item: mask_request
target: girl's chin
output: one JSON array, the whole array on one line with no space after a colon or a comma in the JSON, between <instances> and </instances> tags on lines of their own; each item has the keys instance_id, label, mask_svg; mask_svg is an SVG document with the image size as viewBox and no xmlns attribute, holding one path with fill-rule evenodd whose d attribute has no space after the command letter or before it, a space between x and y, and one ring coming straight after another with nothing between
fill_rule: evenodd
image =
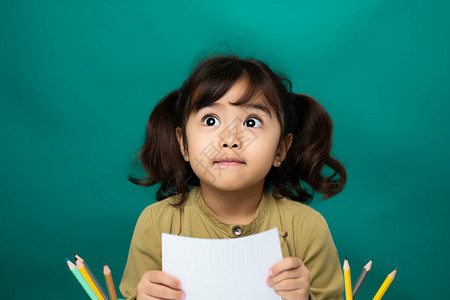
<instances>
[{"instance_id":1,"label":"girl's chin","mask_svg":"<svg viewBox=\"0 0 450 300\"><path fill-rule=\"evenodd\" d=\"M239 177L225 176L220 177L218 176L213 180L209 179L205 180L200 179L201 184L202 188L210 188L226 192L234 192L246 190L254 188L258 189L262 188L264 184L264 180L256 181L248 181L249 178L246 178L242 176Z\"/></svg>"}]
</instances>

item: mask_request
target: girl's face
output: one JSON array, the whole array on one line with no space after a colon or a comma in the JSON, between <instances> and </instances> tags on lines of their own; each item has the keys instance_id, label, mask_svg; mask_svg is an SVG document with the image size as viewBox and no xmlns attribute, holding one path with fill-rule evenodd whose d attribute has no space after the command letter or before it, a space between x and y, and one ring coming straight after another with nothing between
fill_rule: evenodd
<instances>
[{"instance_id":1,"label":"girl's face","mask_svg":"<svg viewBox=\"0 0 450 300\"><path fill-rule=\"evenodd\" d=\"M262 97L256 97L247 103L239 106L232 104L242 96L246 89L246 80L241 80L234 84L223 97L209 106L202 108L189 116L186 126L186 134L187 148L183 143L181 129L177 127L177 135L181 151L186 161L189 161L193 170L200 180L201 186L208 185L213 188L225 191L236 191L253 187L263 187L265 177L272 166L278 167L284 158L290 145L288 140L286 148L284 143L278 148L281 131L281 127L275 111L266 103Z\"/></svg>"}]
</instances>

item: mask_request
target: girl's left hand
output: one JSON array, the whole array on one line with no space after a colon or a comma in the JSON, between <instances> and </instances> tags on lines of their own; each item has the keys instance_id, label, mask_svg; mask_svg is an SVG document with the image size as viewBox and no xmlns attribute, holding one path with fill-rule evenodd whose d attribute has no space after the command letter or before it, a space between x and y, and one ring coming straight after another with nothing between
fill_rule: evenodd
<instances>
[{"instance_id":1,"label":"girl's left hand","mask_svg":"<svg viewBox=\"0 0 450 300\"><path fill-rule=\"evenodd\" d=\"M273 288L275 292L285 300L309 300L310 278L310 272L300 259L296 257L286 257L273 266L269 271L269 277L267 281L267 285Z\"/></svg>"}]
</instances>

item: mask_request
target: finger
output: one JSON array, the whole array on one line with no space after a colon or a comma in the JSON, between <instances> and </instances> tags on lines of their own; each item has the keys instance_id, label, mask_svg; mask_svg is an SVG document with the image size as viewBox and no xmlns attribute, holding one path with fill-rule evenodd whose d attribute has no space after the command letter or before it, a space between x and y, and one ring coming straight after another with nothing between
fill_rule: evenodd
<instances>
[{"instance_id":1,"label":"finger","mask_svg":"<svg viewBox=\"0 0 450 300\"><path fill-rule=\"evenodd\" d=\"M286 291L281 291L275 293L283 298L281 299L305 299L305 300L309 299L309 290L307 289L296 289L298 290Z\"/></svg>"},{"instance_id":2,"label":"finger","mask_svg":"<svg viewBox=\"0 0 450 300\"><path fill-rule=\"evenodd\" d=\"M177 279L170 275L164 272L156 270L145 272L142 278L137 287L137 291L139 296L138 299L184 299L184 292L180 290L181 286L181 282Z\"/></svg>"},{"instance_id":3,"label":"finger","mask_svg":"<svg viewBox=\"0 0 450 300\"><path fill-rule=\"evenodd\" d=\"M269 276L271 277L275 276L284 271L292 269L298 268L303 265L303 263L299 258L295 257L288 257L283 259L277 263L273 266L271 268L269 271Z\"/></svg>"},{"instance_id":4,"label":"finger","mask_svg":"<svg viewBox=\"0 0 450 300\"><path fill-rule=\"evenodd\" d=\"M151 296L146 294L142 295L141 294L137 294L137 298L135 299L140 300L164 300L166 299L162 298Z\"/></svg>"},{"instance_id":5,"label":"finger","mask_svg":"<svg viewBox=\"0 0 450 300\"><path fill-rule=\"evenodd\" d=\"M285 280L292 279L302 278L303 276L301 268L295 268L297 269L293 269L285 271L284 271L275 276L269 277L267 280L268 287L269 286L273 286L278 283Z\"/></svg>"},{"instance_id":6,"label":"finger","mask_svg":"<svg viewBox=\"0 0 450 300\"><path fill-rule=\"evenodd\" d=\"M158 284L164 285L173 289L175 289L179 290L181 287L181 283L179 280L172 276L167 273L159 271L151 271L144 274L148 276L147 280L153 283Z\"/></svg>"},{"instance_id":7,"label":"finger","mask_svg":"<svg viewBox=\"0 0 450 300\"><path fill-rule=\"evenodd\" d=\"M296 290L302 288L306 285L305 284L302 279L298 278L293 278L295 279L287 279L274 284L272 288L273 288L275 292L287 291L291 291Z\"/></svg>"},{"instance_id":8,"label":"finger","mask_svg":"<svg viewBox=\"0 0 450 300\"><path fill-rule=\"evenodd\" d=\"M170 299L169 299L157 297L152 296L148 295L140 295L138 294L136 299L141 300L172 300ZM184 299L184 298L185 297L181 298ZM174 299L177 300L179 299Z\"/></svg>"},{"instance_id":9,"label":"finger","mask_svg":"<svg viewBox=\"0 0 450 300\"><path fill-rule=\"evenodd\" d=\"M145 294L152 297L159 299L181 300L184 299L184 292L180 290L176 290L168 287L164 285L151 283L151 285Z\"/></svg>"}]
</instances>

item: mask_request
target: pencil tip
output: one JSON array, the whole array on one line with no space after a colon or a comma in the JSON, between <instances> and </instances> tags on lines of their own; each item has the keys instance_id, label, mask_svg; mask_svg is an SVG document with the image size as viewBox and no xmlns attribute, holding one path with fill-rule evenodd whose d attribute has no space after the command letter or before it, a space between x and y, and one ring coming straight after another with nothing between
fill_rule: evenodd
<instances>
[{"instance_id":1,"label":"pencil tip","mask_svg":"<svg viewBox=\"0 0 450 300\"><path fill-rule=\"evenodd\" d=\"M68 258L65 258L66 262L70 261L68 259Z\"/></svg>"},{"instance_id":2,"label":"pencil tip","mask_svg":"<svg viewBox=\"0 0 450 300\"><path fill-rule=\"evenodd\" d=\"M371 260L363 267L368 271L370 271L373 261Z\"/></svg>"}]
</instances>

